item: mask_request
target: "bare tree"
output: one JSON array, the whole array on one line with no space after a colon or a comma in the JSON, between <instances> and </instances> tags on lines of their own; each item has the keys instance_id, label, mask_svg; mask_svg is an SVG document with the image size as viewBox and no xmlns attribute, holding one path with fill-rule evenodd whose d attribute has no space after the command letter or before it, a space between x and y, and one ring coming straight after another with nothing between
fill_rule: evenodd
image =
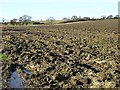
<instances>
[{"instance_id":1,"label":"bare tree","mask_svg":"<svg viewBox=\"0 0 120 90\"><path fill-rule=\"evenodd\" d=\"M53 22L56 20L52 17L51 17L47 19L48 23L53 24Z\"/></svg>"},{"instance_id":2,"label":"bare tree","mask_svg":"<svg viewBox=\"0 0 120 90\"><path fill-rule=\"evenodd\" d=\"M4 18L1 19L3 23L4 23L6 19Z\"/></svg>"},{"instance_id":3,"label":"bare tree","mask_svg":"<svg viewBox=\"0 0 120 90\"><path fill-rule=\"evenodd\" d=\"M23 23L21 24L26 24L26 25L31 22L32 17L27 15L23 15L23 16L19 18L19 22Z\"/></svg>"},{"instance_id":4,"label":"bare tree","mask_svg":"<svg viewBox=\"0 0 120 90\"><path fill-rule=\"evenodd\" d=\"M113 17L113 15L110 15L106 18L108 19L112 19Z\"/></svg>"},{"instance_id":5,"label":"bare tree","mask_svg":"<svg viewBox=\"0 0 120 90\"><path fill-rule=\"evenodd\" d=\"M76 16L74 15L70 18L73 20L77 20L80 19Z\"/></svg>"}]
</instances>

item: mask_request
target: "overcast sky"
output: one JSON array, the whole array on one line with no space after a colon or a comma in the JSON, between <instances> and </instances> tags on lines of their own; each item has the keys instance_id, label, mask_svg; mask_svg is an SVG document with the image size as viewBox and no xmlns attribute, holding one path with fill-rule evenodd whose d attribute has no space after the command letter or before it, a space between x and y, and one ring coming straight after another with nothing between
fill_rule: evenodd
<instances>
[{"instance_id":1,"label":"overcast sky","mask_svg":"<svg viewBox=\"0 0 120 90\"><path fill-rule=\"evenodd\" d=\"M35 20L46 19L50 17L54 17L56 19L62 19L64 17L70 17L74 15L84 17L90 16L88 17L94 17L98 18L102 16L103 15L117 15L118 13L118 4L119 0L1 0L0 3L0 18L4 17L5 18L9 20L13 19L14 18L18 18L24 14L32 16L33 20Z\"/></svg>"}]
</instances>

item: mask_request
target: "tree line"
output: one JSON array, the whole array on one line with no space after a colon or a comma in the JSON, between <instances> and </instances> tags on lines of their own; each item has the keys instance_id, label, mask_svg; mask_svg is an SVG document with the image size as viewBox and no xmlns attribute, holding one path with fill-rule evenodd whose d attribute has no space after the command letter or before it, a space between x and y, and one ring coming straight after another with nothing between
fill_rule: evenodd
<instances>
[{"instance_id":1,"label":"tree line","mask_svg":"<svg viewBox=\"0 0 120 90\"><path fill-rule=\"evenodd\" d=\"M13 18L15 19L10 20L10 22L6 22L6 19L4 18L2 18L2 24L8 25L6 24L17 25L26 25L31 24L35 25L42 24L54 24L56 20L55 19L54 17L49 17L46 21L46 22L41 21L43 20L39 21L32 21L32 16L26 15L22 15L24 16L19 17L19 19ZM58 22L61 23L74 22L79 21L83 21L94 20L98 20L113 19L119 19L119 15L114 15L116 16L110 15L106 16L104 15L100 16L102 17L98 19L94 17L93 18L87 17L80 18L82 17L80 16L73 15L71 18L67 17L69 18L64 17L61 21L62 22Z\"/></svg>"}]
</instances>

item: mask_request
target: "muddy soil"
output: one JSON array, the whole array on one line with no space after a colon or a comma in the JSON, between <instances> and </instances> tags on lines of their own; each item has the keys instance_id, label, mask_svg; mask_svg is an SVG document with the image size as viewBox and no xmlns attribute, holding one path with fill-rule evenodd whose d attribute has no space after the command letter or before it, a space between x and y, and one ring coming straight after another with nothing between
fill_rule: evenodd
<instances>
[{"instance_id":1,"label":"muddy soil","mask_svg":"<svg viewBox=\"0 0 120 90\"><path fill-rule=\"evenodd\" d=\"M119 48L118 37L118 25L117 20L107 20L105 21L98 21L82 23L78 23L61 25L55 25L25 26L11 26L3 27L2 34L2 38L3 42L2 43L3 47L1 51L7 58L3 58L2 63L2 71L3 83L3 87L8 87L7 82L9 78L9 69L8 69L11 63L17 63L21 65L25 68L30 72L33 74L30 77L26 78L25 74L19 73L21 77L23 77L25 81L25 86L29 88L85 88L111 88L120 87L120 66L118 48Z\"/></svg>"}]
</instances>

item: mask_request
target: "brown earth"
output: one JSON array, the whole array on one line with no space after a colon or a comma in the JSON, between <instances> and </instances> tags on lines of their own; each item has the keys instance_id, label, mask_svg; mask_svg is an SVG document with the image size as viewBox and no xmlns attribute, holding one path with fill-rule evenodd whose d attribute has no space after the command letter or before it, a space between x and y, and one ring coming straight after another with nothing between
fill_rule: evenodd
<instances>
[{"instance_id":1,"label":"brown earth","mask_svg":"<svg viewBox=\"0 0 120 90\"><path fill-rule=\"evenodd\" d=\"M120 87L120 66L118 48L119 43L118 42L118 21L116 20L103 20L105 21L100 20L102 21L97 21L81 23L77 23L60 25L51 25L29 26L11 26L3 27L2 33L2 37L3 43L2 53L7 56L7 59L2 61L3 63L2 65L3 87L7 87L7 82L9 78L9 73L8 69L11 63L17 63L23 65L26 69L32 73L32 76L28 78L30 79L25 79L26 87L33 88L41 88L39 87L46 88L111 88ZM23 78L27 77L20 73L20 74Z\"/></svg>"}]
</instances>

